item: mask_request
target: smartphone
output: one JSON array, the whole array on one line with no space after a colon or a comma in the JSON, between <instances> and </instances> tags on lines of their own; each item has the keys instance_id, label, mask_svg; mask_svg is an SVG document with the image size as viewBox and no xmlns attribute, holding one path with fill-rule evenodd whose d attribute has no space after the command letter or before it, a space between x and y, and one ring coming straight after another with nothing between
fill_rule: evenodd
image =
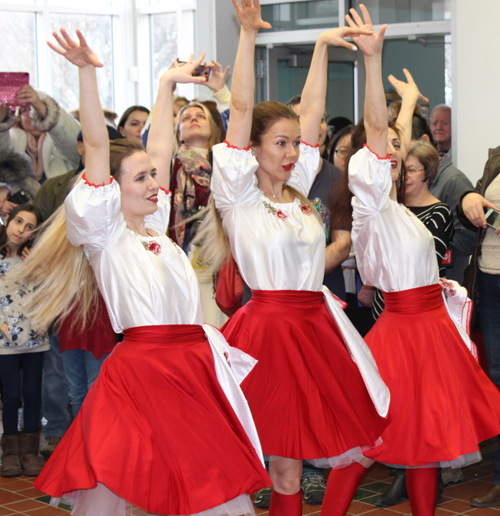
<instances>
[{"instance_id":1,"label":"smartphone","mask_svg":"<svg viewBox=\"0 0 500 516\"><path fill-rule=\"evenodd\" d=\"M493 209L489 209L485 214L486 221L487 225L495 230L497 230L500 226L500 212L497 211Z\"/></svg>"},{"instance_id":2,"label":"smartphone","mask_svg":"<svg viewBox=\"0 0 500 516\"><path fill-rule=\"evenodd\" d=\"M0 105L6 105L15 106L22 105L26 107L27 103L21 103L17 101L17 94L24 85L29 84L29 73L25 72L0 72Z\"/></svg>"},{"instance_id":3,"label":"smartphone","mask_svg":"<svg viewBox=\"0 0 500 516\"><path fill-rule=\"evenodd\" d=\"M206 65L206 63L200 65L196 68L192 74L193 77L202 76L204 76L207 81L210 76L211 71L211 67ZM179 64L185 64L187 63L183 61L179 61Z\"/></svg>"}]
</instances>

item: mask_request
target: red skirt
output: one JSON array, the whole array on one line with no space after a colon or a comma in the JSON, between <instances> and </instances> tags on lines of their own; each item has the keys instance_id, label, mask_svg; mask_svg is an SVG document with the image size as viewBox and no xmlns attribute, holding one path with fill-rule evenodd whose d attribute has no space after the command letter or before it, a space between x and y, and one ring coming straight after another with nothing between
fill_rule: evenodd
<instances>
[{"instance_id":1,"label":"red skirt","mask_svg":"<svg viewBox=\"0 0 500 516\"><path fill-rule=\"evenodd\" d=\"M389 410L392 420L382 435L383 444L365 454L371 458L390 465L421 466L459 466L480 460L478 443L484 440L500 434L500 392L486 376L465 344L447 312L439 284L398 292L384 293L385 308L377 322L365 338L377 363L382 378L391 391L391 402Z\"/></svg>"},{"instance_id":2,"label":"red skirt","mask_svg":"<svg viewBox=\"0 0 500 516\"><path fill-rule=\"evenodd\" d=\"M387 424L387 420L378 415L367 391L361 376L343 341L336 324L325 306L322 292L302 291L252 291L252 299L231 318L221 330L229 344L243 350L259 361L241 385L252 412L265 454L296 459L331 459L329 465L345 466L352 462L344 460L351 450L364 450L373 447Z\"/></svg>"},{"instance_id":3,"label":"red skirt","mask_svg":"<svg viewBox=\"0 0 500 516\"><path fill-rule=\"evenodd\" d=\"M218 506L243 494L250 494L271 485L271 481L217 380L212 352L201 325L169 325L133 328L126 331L124 341L118 344L103 364L100 374L90 390L78 415L36 480L36 488L55 497L74 491L94 488L99 481L118 496L151 513L170 515L194 514Z\"/></svg>"}]
</instances>

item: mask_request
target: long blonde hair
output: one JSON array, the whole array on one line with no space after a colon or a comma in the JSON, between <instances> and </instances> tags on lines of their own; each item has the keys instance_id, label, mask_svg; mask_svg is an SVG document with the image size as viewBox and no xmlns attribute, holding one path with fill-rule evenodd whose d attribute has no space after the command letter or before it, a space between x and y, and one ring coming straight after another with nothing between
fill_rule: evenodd
<instances>
[{"instance_id":1,"label":"long blonde hair","mask_svg":"<svg viewBox=\"0 0 500 516\"><path fill-rule=\"evenodd\" d=\"M82 247L75 247L67 240L66 213L63 204L54 213L41 227L41 234L37 239L29 256L20 266L13 270L9 278L20 283L28 283L34 287L33 291L25 300L26 313L32 320L32 325L35 330L45 332L56 319L62 320L72 313L73 317L72 326L83 330L94 322L96 313L95 309L99 292L95 276ZM110 142L110 174L119 181L123 160L135 153L144 149L140 143L130 140L123 139Z\"/></svg>"}]
</instances>

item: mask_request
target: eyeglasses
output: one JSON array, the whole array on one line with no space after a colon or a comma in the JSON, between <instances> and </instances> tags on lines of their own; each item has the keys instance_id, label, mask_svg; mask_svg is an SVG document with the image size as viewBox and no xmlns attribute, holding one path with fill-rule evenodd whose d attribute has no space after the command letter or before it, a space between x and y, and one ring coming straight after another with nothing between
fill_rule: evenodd
<instances>
[{"instance_id":1,"label":"eyeglasses","mask_svg":"<svg viewBox=\"0 0 500 516\"><path fill-rule=\"evenodd\" d=\"M406 169L406 174L409 175L414 175L418 173L418 172L425 171L425 169L423 168L419 169Z\"/></svg>"}]
</instances>

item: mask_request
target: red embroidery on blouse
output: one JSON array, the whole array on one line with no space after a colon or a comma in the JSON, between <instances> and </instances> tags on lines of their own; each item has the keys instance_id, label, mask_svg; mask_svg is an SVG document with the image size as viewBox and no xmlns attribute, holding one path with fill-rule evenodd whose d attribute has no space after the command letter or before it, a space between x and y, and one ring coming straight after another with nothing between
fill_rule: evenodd
<instances>
[{"instance_id":1,"label":"red embroidery on blouse","mask_svg":"<svg viewBox=\"0 0 500 516\"><path fill-rule=\"evenodd\" d=\"M163 191L166 195L168 195L172 193L170 190L166 190L165 188L161 187L158 188Z\"/></svg>"},{"instance_id":2,"label":"red embroidery on blouse","mask_svg":"<svg viewBox=\"0 0 500 516\"><path fill-rule=\"evenodd\" d=\"M275 215L279 218L283 220L287 219L287 215L284 214L281 210L277 209L275 213Z\"/></svg>"},{"instance_id":3,"label":"red embroidery on blouse","mask_svg":"<svg viewBox=\"0 0 500 516\"><path fill-rule=\"evenodd\" d=\"M301 212L305 214L306 215L312 215L312 209L307 205L302 204L300 207Z\"/></svg>"},{"instance_id":4,"label":"red embroidery on blouse","mask_svg":"<svg viewBox=\"0 0 500 516\"><path fill-rule=\"evenodd\" d=\"M311 148L319 148L319 144L313 145L310 144L304 141L301 141L301 143Z\"/></svg>"},{"instance_id":5,"label":"red embroidery on blouse","mask_svg":"<svg viewBox=\"0 0 500 516\"><path fill-rule=\"evenodd\" d=\"M247 148L242 149L236 146L232 145L226 140L224 140L224 142L228 148L232 148L233 149L246 151L250 150L250 146L246 147Z\"/></svg>"},{"instance_id":6,"label":"red embroidery on blouse","mask_svg":"<svg viewBox=\"0 0 500 516\"><path fill-rule=\"evenodd\" d=\"M366 148L380 160L388 160L390 159L390 155L389 152L385 158L381 158L378 154L371 150L366 143L362 146Z\"/></svg>"},{"instance_id":7,"label":"red embroidery on blouse","mask_svg":"<svg viewBox=\"0 0 500 516\"><path fill-rule=\"evenodd\" d=\"M85 172L82 177L83 180L86 185L96 188L107 186L106 182L98 185L88 182ZM110 178L110 182L107 184L110 184L114 181L114 177L112 175Z\"/></svg>"}]
</instances>

